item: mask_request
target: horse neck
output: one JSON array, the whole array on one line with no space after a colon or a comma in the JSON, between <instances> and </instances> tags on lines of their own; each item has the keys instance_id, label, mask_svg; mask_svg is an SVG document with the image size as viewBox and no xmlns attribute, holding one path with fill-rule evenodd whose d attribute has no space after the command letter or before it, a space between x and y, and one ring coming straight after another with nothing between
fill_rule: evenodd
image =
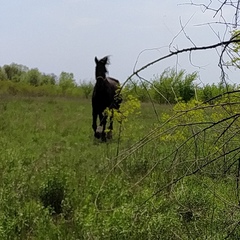
<instances>
[{"instance_id":1,"label":"horse neck","mask_svg":"<svg viewBox=\"0 0 240 240\"><path fill-rule=\"evenodd\" d=\"M106 80L106 76L102 76L96 75L96 81L97 83L100 82L98 83L103 82Z\"/></svg>"},{"instance_id":2,"label":"horse neck","mask_svg":"<svg viewBox=\"0 0 240 240\"><path fill-rule=\"evenodd\" d=\"M97 88L96 90L100 92L105 91L106 89L109 84L107 79L105 75L105 77L100 76L96 76L96 88Z\"/></svg>"}]
</instances>

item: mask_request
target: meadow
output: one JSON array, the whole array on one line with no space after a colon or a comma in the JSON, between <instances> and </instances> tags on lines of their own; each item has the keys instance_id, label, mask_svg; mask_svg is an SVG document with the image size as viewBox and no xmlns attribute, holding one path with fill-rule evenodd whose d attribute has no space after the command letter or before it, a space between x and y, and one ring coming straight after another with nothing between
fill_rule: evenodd
<instances>
[{"instance_id":1,"label":"meadow","mask_svg":"<svg viewBox=\"0 0 240 240\"><path fill-rule=\"evenodd\" d=\"M129 115L127 121L122 124L115 122L113 140L103 143L93 138L91 126L91 107L90 100L85 99L57 97L29 97L4 95L0 97L0 194L1 201L0 210L0 239L149 239L239 239L240 234L239 225L240 213L238 201L238 190L236 186L237 146L233 152L225 143L225 155L220 150L222 133L225 134L223 122L215 121L215 125L220 133L218 141L212 140L207 131L199 130L200 126L186 128L187 118L196 123L195 117L202 123L201 117L206 116L206 112L174 117L173 105L157 105L153 108L152 103L142 103L140 111ZM238 137L225 135L230 146L238 145ZM173 116L169 126L168 116ZM207 119L204 126L210 123Z\"/></svg>"}]
</instances>

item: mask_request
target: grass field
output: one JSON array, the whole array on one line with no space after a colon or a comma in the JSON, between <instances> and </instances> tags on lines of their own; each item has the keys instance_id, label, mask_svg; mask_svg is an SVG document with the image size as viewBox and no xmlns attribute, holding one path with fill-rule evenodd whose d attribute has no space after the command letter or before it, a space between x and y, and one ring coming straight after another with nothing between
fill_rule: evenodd
<instances>
[{"instance_id":1,"label":"grass field","mask_svg":"<svg viewBox=\"0 0 240 240\"><path fill-rule=\"evenodd\" d=\"M91 127L91 108L90 101L84 100L57 98L40 98L6 97L0 98L0 195L1 199L0 212L0 239L225 239L239 239L240 233L238 229L240 212L237 202L237 195L234 180L234 176L230 174L224 177L213 177L208 173L199 173L179 180L173 185L169 184L181 175L189 165L173 165L173 162L159 160L170 155L176 144L163 142L160 137L147 144L147 138L141 146L141 140L145 136L161 122L161 117L163 113L171 113L172 107L156 105L154 110L151 104L142 104L140 113L129 116L128 121L122 126L120 139L118 138L120 125L116 122L113 140L106 143L93 139L93 133ZM190 153L186 151L175 157L174 161L188 161Z\"/></svg>"}]
</instances>

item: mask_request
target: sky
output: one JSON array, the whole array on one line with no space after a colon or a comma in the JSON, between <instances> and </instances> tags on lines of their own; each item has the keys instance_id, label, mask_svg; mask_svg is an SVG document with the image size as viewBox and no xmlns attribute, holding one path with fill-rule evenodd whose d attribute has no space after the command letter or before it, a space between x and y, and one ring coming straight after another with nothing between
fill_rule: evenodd
<instances>
[{"instance_id":1,"label":"sky","mask_svg":"<svg viewBox=\"0 0 240 240\"><path fill-rule=\"evenodd\" d=\"M10 0L6 1L0 0L1 4L0 13L0 66L13 63L21 64L31 68L38 68L42 73L59 75L63 71L74 74L76 82L85 81L94 81L95 67L94 56L101 58L109 54L111 63L108 68L110 76L118 79L123 82L136 70L148 63L166 55L171 50L193 47L193 43L197 46L209 45L219 42L219 38L228 37L224 27L216 24L210 26L206 23L219 21L219 16L213 17L213 11L203 11L203 8L185 4L189 0L170 0L166 1L152 0L43 0ZM216 83L220 81L220 70L218 66L218 54L216 50L194 53L182 54L157 63L141 72L140 75L148 80L156 78L167 68L184 69L186 73L199 72L198 83ZM235 70L231 69L229 73L230 83L237 83L237 75ZM229 10L223 13L231 21L234 13ZM210 2L205 0L195 2ZM181 31L183 25L185 30Z\"/></svg>"}]
</instances>

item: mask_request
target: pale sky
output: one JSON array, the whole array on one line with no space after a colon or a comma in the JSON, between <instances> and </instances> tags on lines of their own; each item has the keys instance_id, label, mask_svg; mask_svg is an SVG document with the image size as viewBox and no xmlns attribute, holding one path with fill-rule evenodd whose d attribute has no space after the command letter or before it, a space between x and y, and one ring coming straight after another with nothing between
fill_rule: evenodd
<instances>
[{"instance_id":1,"label":"pale sky","mask_svg":"<svg viewBox=\"0 0 240 240\"><path fill-rule=\"evenodd\" d=\"M201 8L183 4L189 0L170 0L166 1L154 0L53 0L0 0L1 5L0 12L0 66L13 63L21 64L31 68L37 68L44 73L53 73L58 76L62 71L73 73L77 82L94 79L95 64L94 57L100 58L107 55L111 55L111 64L109 68L109 75L118 79L123 82L131 75L139 54L144 51L139 57L136 69L140 68L149 62L169 53L169 46L172 41L171 50L192 47L192 41L198 46L219 42L218 35L223 39L225 32L223 26L214 25L210 26L205 23L218 21L218 16L213 18L213 12L203 12ZM168 67L183 69L188 73L199 71L199 81L206 83L219 82L220 70L217 66L218 62L218 55L216 50L191 54L191 64L189 60L189 54L184 54L156 64L143 71L141 75L149 80L160 74ZM232 11L226 11L226 17L232 21L233 15ZM232 82L237 82L236 75L233 70ZM181 25L185 25L185 34L181 31ZM204 0L194 2L210 2Z\"/></svg>"}]
</instances>

